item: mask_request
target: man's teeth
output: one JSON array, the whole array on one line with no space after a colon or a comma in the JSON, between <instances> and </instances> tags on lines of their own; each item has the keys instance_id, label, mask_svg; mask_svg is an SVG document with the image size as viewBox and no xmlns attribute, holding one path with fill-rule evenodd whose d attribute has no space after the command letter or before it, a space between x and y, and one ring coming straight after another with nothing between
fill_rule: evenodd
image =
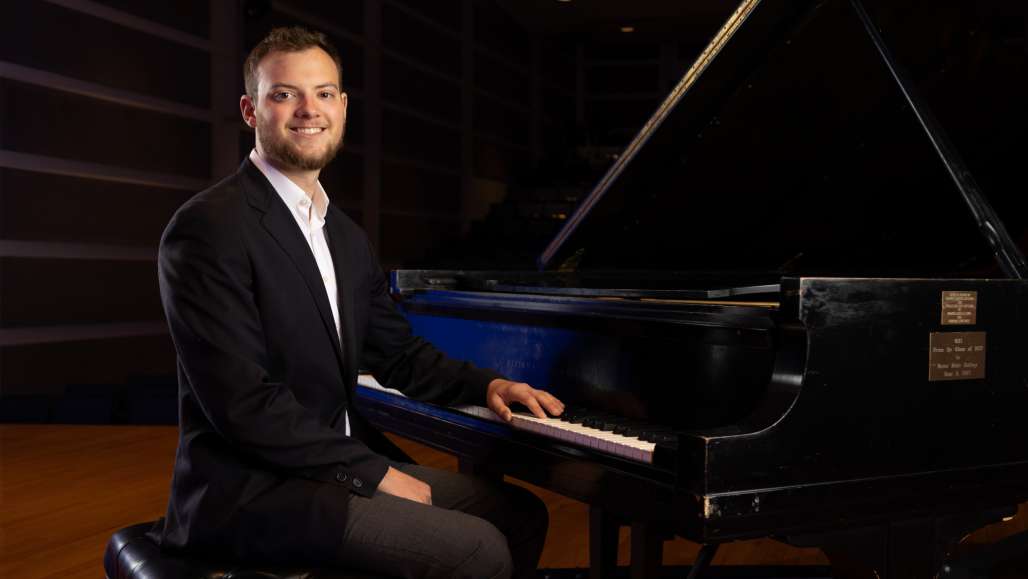
<instances>
[{"instance_id":1,"label":"man's teeth","mask_svg":"<svg viewBox=\"0 0 1028 579\"><path fill-rule=\"evenodd\" d=\"M296 132L303 134L316 134L324 131L324 128L318 127L297 127L290 129Z\"/></svg>"}]
</instances>

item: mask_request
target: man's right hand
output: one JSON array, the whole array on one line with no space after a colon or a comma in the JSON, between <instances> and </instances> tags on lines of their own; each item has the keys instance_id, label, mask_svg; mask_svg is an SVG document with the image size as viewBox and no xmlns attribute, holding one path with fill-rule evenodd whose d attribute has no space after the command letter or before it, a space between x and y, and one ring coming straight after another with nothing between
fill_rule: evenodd
<instances>
[{"instance_id":1,"label":"man's right hand","mask_svg":"<svg viewBox=\"0 0 1028 579\"><path fill-rule=\"evenodd\" d=\"M385 475L378 485L378 490L398 497L429 505L432 505L431 494L431 487L424 482L416 478L406 474L390 466Z\"/></svg>"}]
</instances>

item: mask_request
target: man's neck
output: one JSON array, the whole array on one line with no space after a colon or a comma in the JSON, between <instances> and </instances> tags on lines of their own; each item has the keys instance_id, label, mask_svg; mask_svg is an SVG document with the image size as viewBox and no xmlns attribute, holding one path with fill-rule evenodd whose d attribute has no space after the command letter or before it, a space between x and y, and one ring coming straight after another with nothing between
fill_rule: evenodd
<instances>
[{"instance_id":1,"label":"man's neck","mask_svg":"<svg viewBox=\"0 0 1028 579\"><path fill-rule=\"evenodd\" d=\"M280 172L307 194L308 198L313 199L317 189L320 170L306 171L283 165L283 164L258 150L258 154L260 154L262 159Z\"/></svg>"}]
</instances>

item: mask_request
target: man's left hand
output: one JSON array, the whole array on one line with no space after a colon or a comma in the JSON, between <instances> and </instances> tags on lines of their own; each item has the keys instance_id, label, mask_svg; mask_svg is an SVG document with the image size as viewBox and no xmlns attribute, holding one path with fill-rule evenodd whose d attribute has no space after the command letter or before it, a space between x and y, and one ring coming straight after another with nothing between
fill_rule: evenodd
<instances>
[{"instance_id":1,"label":"man's left hand","mask_svg":"<svg viewBox=\"0 0 1028 579\"><path fill-rule=\"evenodd\" d=\"M558 399L546 391L536 389L525 383L511 381L503 379L495 379L488 384L486 398L488 407L502 419L508 422L512 420L512 412L508 405L514 402L522 403L535 417L546 418L548 413L554 416L560 415L564 410L564 404Z\"/></svg>"}]
</instances>

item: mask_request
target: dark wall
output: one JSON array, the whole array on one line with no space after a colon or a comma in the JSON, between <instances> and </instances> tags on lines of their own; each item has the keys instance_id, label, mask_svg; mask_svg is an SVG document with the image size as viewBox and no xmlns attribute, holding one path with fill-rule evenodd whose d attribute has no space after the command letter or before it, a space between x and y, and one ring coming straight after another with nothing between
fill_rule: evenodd
<instances>
[{"instance_id":1,"label":"dark wall","mask_svg":"<svg viewBox=\"0 0 1028 579\"><path fill-rule=\"evenodd\" d=\"M300 24L327 32L340 47L351 105L346 148L321 178L333 201L366 227L387 266L403 263L459 232L474 216L467 211L482 182L505 182L530 166L540 101L533 98L533 39L526 28L491 0L420 2L393 0L352 0L330 3L306 0L149 3L112 0L64 6L42 0L20 0L6 7L0 26L0 391L4 398L0 419L32 418L77 421L135 421L130 412L139 394L167 398L174 374L174 350L165 328L156 281L155 256L161 231L174 210L190 196L232 170L252 146L253 136L238 118L237 99L242 90L240 72L243 56L273 25ZM83 409L76 417L66 412L70 398Z\"/></svg>"}]
</instances>

